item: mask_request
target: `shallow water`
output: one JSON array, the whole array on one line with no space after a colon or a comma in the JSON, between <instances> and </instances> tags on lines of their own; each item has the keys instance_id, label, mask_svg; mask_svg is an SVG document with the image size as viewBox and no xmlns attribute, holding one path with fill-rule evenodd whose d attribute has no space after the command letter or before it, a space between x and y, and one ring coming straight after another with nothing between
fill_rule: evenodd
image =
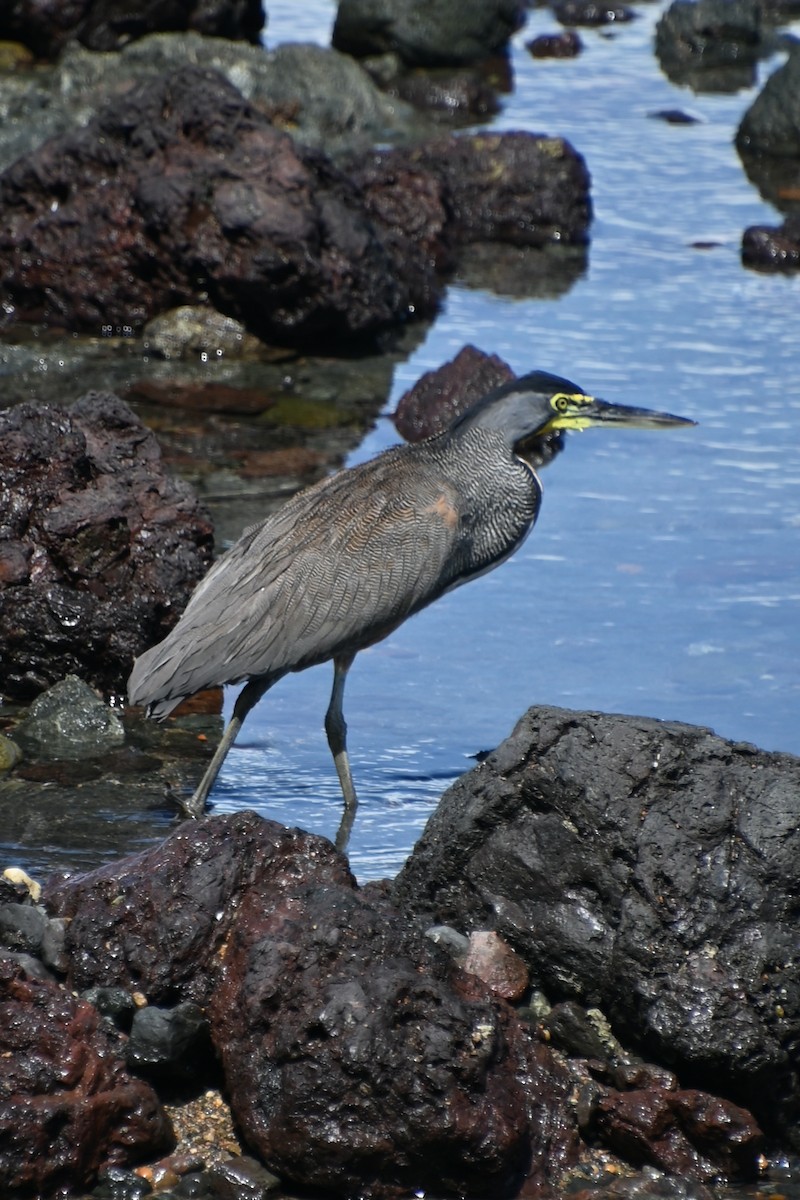
<instances>
[{"instance_id":1,"label":"shallow water","mask_svg":"<svg viewBox=\"0 0 800 1200\"><path fill-rule=\"evenodd\" d=\"M797 314L800 278L759 275L741 268L740 235L748 224L781 221L746 179L732 143L738 121L758 89L708 96L673 86L661 73L651 43L660 5L639 6L637 21L605 32L581 31L585 52L575 61L535 61L523 47L532 35L557 28L544 9L534 12L512 48L515 86L494 126L565 135L586 158L592 173L595 214L587 273L556 300L510 298L457 284L423 345L396 371L387 412L418 375L448 359L467 341L503 357L519 372L537 367L554 371L613 401L663 407L698 420L697 429L667 433L594 431L572 437L566 452L543 475L545 499L536 530L515 558L498 571L446 597L355 661L344 700L352 762L361 804L350 849L354 869L363 880L397 870L445 786L472 763L470 756L501 741L528 705L541 703L642 714L706 725L727 738L800 753L798 638L800 500L798 451L800 351ZM251 804L286 821L332 835L338 819L339 793L321 726L330 686L331 668L322 667L282 681L252 715L214 793L218 811ZM290 39L327 41L333 5L307 4L300 19L286 2L271 5L267 45ZM351 459L359 461L395 441L394 428L384 419ZM693 125L670 125L647 114L678 107L700 119ZM760 66L759 85L783 60L778 54Z\"/></svg>"}]
</instances>

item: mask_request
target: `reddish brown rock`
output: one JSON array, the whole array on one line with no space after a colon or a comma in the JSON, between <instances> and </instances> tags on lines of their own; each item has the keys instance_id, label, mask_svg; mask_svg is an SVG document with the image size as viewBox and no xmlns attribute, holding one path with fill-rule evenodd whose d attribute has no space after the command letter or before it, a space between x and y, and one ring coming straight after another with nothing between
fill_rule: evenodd
<instances>
[{"instance_id":1,"label":"reddish brown rock","mask_svg":"<svg viewBox=\"0 0 800 1200\"><path fill-rule=\"evenodd\" d=\"M477 931L470 934L468 951L460 963L463 969L479 977L494 995L510 1001L519 1001L527 990L529 983L529 972L524 962L495 931Z\"/></svg>"},{"instance_id":2,"label":"reddish brown rock","mask_svg":"<svg viewBox=\"0 0 800 1200\"><path fill-rule=\"evenodd\" d=\"M730 1178L754 1177L763 1141L762 1133L750 1113L731 1103L694 1090L668 1091L653 1088L606 1095L600 1100L595 1116L598 1136L612 1149L634 1165L651 1164L682 1178L709 1182L722 1176Z\"/></svg>"},{"instance_id":3,"label":"reddish brown rock","mask_svg":"<svg viewBox=\"0 0 800 1200\"><path fill-rule=\"evenodd\" d=\"M0 953L0 1188L4 1195L50 1195L65 1186L76 1192L93 1185L102 1167L131 1165L172 1145L172 1133L168 1119L150 1085L127 1074L121 1037L103 1023L97 1010L56 983L28 977L18 963Z\"/></svg>"},{"instance_id":4,"label":"reddish brown rock","mask_svg":"<svg viewBox=\"0 0 800 1200\"><path fill-rule=\"evenodd\" d=\"M417 442L442 432L460 415L479 399L498 386L515 378L513 370L497 355L488 355L471 344L463 347L453 360L421 376L414 385L401 396L392 418L399 433L409 442Z\"/></svg>"},{"instance_id":5,"label":"reddish brown rock","mask_svg":"<svg viewBox=\"0 0 800 1200\"><path fill-rule=\"evenodd\" d=\"M353 163L354 178L359 179L364 170L374 197L380 189L380 172L384 175L389 188L402 171L422 171L438 181L448 220L446 234L452 246L467 242L498 241L517 246L583 245L587 242L592 213L589 192L589 174L584 159L562 138L520 131L438 138L410 148L401 148L374 155L369 166L360 169Z\"/></svg>"},{"instance_id":6,"label":"reddish brown rock","mask_svg":"<svg viewBox=\"0 0 800 1200\"><path fill-rule=\"evenodd\" d=\"M156 314L183 304L208 302L262 338L283 344L312 340L318 353L321 340L338 344L342 337L367 337L414 312L428 311L440 292L426 249L397 229L387 238L368 214L358 187L319 153L296 145L218 73L187 66L144 83L113 102L82 129L52 140L8 168L0 178L0 281L10 316L98 334L105 329L138 329Z\"/></svg>"},{"instance_id":7,"label":"reddish brown rock","mask_svg":"<svg viewBox=\"0 0 800 1200\"><path fill-rule=\"evenodd\" d=\"M135 655L165 635L211 561L211 521L190 487L165 473L156 439L123 402L111 394L89 393L68 410L25 403L0 414L0 695L23 702L71 672L107 693L122 692Z\"/></svg>"},{"instance_id":8,"label":"reddish brown rock","mask_svg":"<svg viewBox=\"0 0 800 1200\"><path fill-rule=\"evenodd\" d=\"M266 821L249 811L182 825L165 842L85 875L51 882L44 895L52 915L68 918L65 949L70 961L68 982L73 988L119 985L144 994L150 1003L166 1005L186 1000L205 1003L213 990L220 954L244 895L252 888L258 904L273 904L298 873L309 882L353 885L345 860L324 839Z\"/></svg>"},{"instance_id":9,"label":"reddish brown rock","mask_svg":"<svg viewBox=\"0 0 800 1200\"><path fill-rule=\"evenodd\" d=\"M396 1197L415 1191L485 1197L515 1196L526 1175L540 1182L557 1176L574 1155L577 1137L568 1102L570 1079L546 1048L530 1040L509 1008L494 1001L478 980L457 970L445 952L408 927L399 914L343 886L298 886L268 906L249 893L227 945L222 979L211 1004L212 1033L228 1080L233 1112L246 1140L270 1166L295 1184L347 1196Z\"/></svg>"}]
</instances>

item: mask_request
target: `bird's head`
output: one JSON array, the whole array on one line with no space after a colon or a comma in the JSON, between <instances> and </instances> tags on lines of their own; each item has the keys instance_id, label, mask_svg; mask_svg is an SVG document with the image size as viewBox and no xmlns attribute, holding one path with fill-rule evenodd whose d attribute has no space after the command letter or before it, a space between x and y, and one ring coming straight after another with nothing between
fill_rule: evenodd
<instances>
[{"instance_id":1,"label":"bird's head","mask_svg":"<svg viewBox=\"0 0 800 1200\"><path fill-rule=\"evenodd\" d=\"M486 396L463 415L452 428L477 427L498 430L504 434L517 453L524 453L537 440L561 431L582 430L595 426L657 429L695 425L694 421L665 412L610 403L587 394L568 380L543 372L533 372L503 385Z\"/></svg>"}]
</instances>

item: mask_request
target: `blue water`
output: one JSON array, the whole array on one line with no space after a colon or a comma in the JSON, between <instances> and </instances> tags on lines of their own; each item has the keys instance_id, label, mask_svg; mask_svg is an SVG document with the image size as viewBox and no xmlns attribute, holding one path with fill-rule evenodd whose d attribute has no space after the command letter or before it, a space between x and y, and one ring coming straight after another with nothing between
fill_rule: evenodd
<instances>
[{"instance_id":1,"label":"blue water","mask_svg":"<svg viewBox=\"0 0 800 1200\"><path fill-rule=\"evenodd\" d=\"M595 212L587 273L558 300L512 299L455 284L425 343L397 370L387 412L418 375L453 356L466 341L502 356L519 372L538 367L566 375L584 388L614 401L665 408L697 419L698 428L666 433L592 431L572 437L566 453L544 472L545 499L537 528L517 556L496 572L446 597L355 661L345 697L352 765L361 803L350 850L354 868L362 880L396 871L446 785L472 764L470 756L503 740L528 705L542 703L641 714L707 725L725 737L800 754L798 654L800 620L800 392L799 279L754 274L739 264L740 233L748 224L781 220L748 183L732 144L737 122L757 91L702 96L673 86L661 75L651 44L660 4L639 8L639 20L604 34L582 30L585 53L572 61L533 61L522 44L536 32L557 28L544 9L535 12L513 47L515 86L494 126L565 135L588 160ZM251 716L213 794L218 811L245 805L327 835L336 829L341 798L322 729L332 670L326 666L282 681ZM327 41L334 5L271 3L267 45L287 40ZM393 427L383 419L351 459L369 457L395 440ZM670 125L647 116L654 110L679 107L699 118L697 125ZM761 66L759 84L783 60L777 56Z\"/></svg>"}]
</instances>

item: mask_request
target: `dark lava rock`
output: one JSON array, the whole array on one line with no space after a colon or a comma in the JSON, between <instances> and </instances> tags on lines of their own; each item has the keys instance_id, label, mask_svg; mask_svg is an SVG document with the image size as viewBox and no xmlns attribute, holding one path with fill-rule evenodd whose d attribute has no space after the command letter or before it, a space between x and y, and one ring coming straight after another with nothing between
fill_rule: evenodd
<instances>
[{"instance_id":1,"label":"dark lava rock","mask_svg":"<svg viewBox=\"0 0 800 1200\"><path fill-rule=\"evenodd\" d=\"M494 1002L478 980L457 970L446 953L407 927L404 917L344 886L299 886L271 906L246 898L227 948L222 980L211 1004L212 1034L222 1060L234 1115L247 1141L269 1165L295 1184L348 1196L395 1197L423 1190L436 1194L514 1196L524 1178L554 1178L575 1153L575 1130L567 1106L569 1078L547 1049L529 1038L508 1007Z\"/></svg>"},{"instance_id":2,"label":"dark lava rock","mask_svg":"<svg viewBox=\"0 0 800 1200\"><path fill-rule=\"evenodd\" d=\"M526 47L534 58L568 58L578 56L582 51L583 45L579 36L574 30L566 30L556 34L542 34L526 43Z\"/></svg>"},{"instance_id":3,"label":"dark lava rock","mask_svg":"<svg viewBox=\"0 0 800 1200\"><path fill-rule=\"evenodd\" d=\"M515 372L497 355L489 355L472 345L466 345L450 362L424 374L400 398L392 419L397 430L408 442L417 442L441 433L451 425L455 419L493 389L515 378Z\"/></svg>"},{"instance_id":4,"label":"dark lava rock","mask_svg":"<svg viewBox=\"0 0 800 1200\"><path fill-rule=\"evenodd\" d=\"M784 211L797 211L800 207L800 48L795 48L784 64L770 76L742 118L736 134L736 146L748 176L759 189L763 197Z\"/></svg>"},{"instance_id":5,"label":"dark lava rock","mask_svg":"<svg viewBox=\"0 0 800 1200\"><path fill-rule=\"evenodd\" d=\"M578 1136L568 1100L571 1079L565 1068L475 976L459 971L450 958L383 901L359 893L342 857L324 840L242 813L185 824L160 847L78 878L47 885L48 908L66 919L70 987L120 985L141 991L158 1004L205 1003L234 1115L250 1146L292 1183L345 1195L397 1196L419 1187L468 1195L513 1195L526 1175L536 1182L557 1174L574 1159Z\"/></svg>"},{"instance_id":6,"label":"dark lava rock","mask_svg":"<svg viewBox=\"0 0 800 1200\"><path fill-rule=\"evenodd\" d=\"M689 84L699 90L732 91L752 84L761 36L761 12L758 0L674 0L657 24L655 46L657 56L662 69L668 78L676 84Z\"/></svg>"},{"instance_id":7,"label":"dark lava rock","mask_svg":"<svg viewBox=\"0 0 800 1200\"><path fill-rule=\"evenodd\" d=\"M382 169L389 183L399 169L422 169L440 181L448 220L448 236L455 242L502 241L518 246L541 246L554 242L566 245L585 245L591 219L590 182L585 161L565 139L520 131L437 138L409 149L401 148L376 157L372 168Z\"/></svg>"},{"instance_id":8,"label":"dark lava rock","mask_svg":"<svg viewBox=\"0 0 800 1200\"><path fill-rule=\"evenodd\" d=\"M423 375L400 399L392 419L399 433L409 442L416 442L443 432L458 417L489 392L516 377L511 368L499 356L489 355L468 344L448 363ZM535 468L547 464L563 448L564 434L556 433L538 439L525 450L525 457Z\"/></svg>"},{"instance_id":9,"label":"dark lava rock","mask_svg":"<svg viewBox=\"0 0 800 1200\"><path fill-rule=\"evenodd\" d=\"M128 1075L120 1035L105 1026L96 1010L54 982L30 978L21 966L0 953L0 1187L5 1195L51 1195L64 1186L77 1191L93 1184L102 1167L132 1164L173 1144L170 1123L149 1085Z\"/></svg>"},{"instance_id":10,"label":"dark lava rock","mask_svg":"<svg viewBox=\"0 0 800 1200\"><path fill-rule=\"evenodd\" d=\"M43 58L55 57L69 39L74 38L93 51L118 50L127 43L154 31L193 30L203 34L258 42L264 23L264 12L261 0L159 0L144 0L132 5L129 0L59 0L5 0L0 9L0 39L19 40Z\"/></svg>"},{"instance_id":11,"label":"dark lava rock","mask_svg":"<svg viewBox=\"0 0 800 1200\"><path fill-rule=\"evenodd\" d=\"M596 1135L610 1148L634 1165L649 1163L680 1177L710 1182L720 1178L755 1177L757 1160L763 1144L762 1135L749 1112L698 1091L650 1088L646 1091L617 1092L601 1097L593 1115Z\"/></svg>"},{"instance_id":12,"label":"dark lava rock","mask_svg":"<svg viewBox=\"0 0 800 1200\"><path fill-rule=\"evenodd\" d=\"M429 67L467 64L479 61L502 49L524 21L524 5L515 0L340 0L331 43L338 49L356 57L395 53L409 66Z\"/></svg>"},{"instance_id":13,"label":"dark lava rock","mask_svg":"<svg viewBox=\"0 0 800 1200\"><path fill-rule=\"evenodd\" d=\"M218 73L188 66L143 84L111 103L83 129L53 139L0 174L0 282L15 319L46 322L96 334L119 328L137 329L156 314L181 304L206 301L262 337L283 343L312 338L318 351L320 342L374 334L383 327L430 307L439 290L427 254L397 230L393 242L382 239L365 211L360 192L323 154L297 146Z\"/></svg>"},{"instance_id":14,"label":"dark lava rock","mask_svg":"<svg viewBox=\"0 0 800 1200\"><path fill-rule=\"evenodd\" d=\"M263 820L253 813L244 812L182 825L163 842L138 854L80 876L51 881L45 892L46 907L56 916L68 918L65 947L70 960L68 983L75 989L120 986L143 993L151 1004L169 1006L187 1000L204 1005L213 989L218 959L243 894L253 887L258 896L277 894L300 869L307 880L348 885L353 882L345 862L326 840Z\"/></svg>"},{"instance_id":15,"label":"dark lava rock","mask_svg":"<svg viewBox=\"0 0 800 1200\"><path fill-rule=\"evenodd\" d=\"M778 272L791 272L800 270L800 216L789 216L781 227L753 226L744 231L741 250L742 262L744 266L763 271Z\"/></svg>"},{"instance_id":16,"label":"dark lava rock","mask_svg":"<svg viewBox=\"0 0 800 1200\"><path fill-rule=\"evenodd\" d=\"M0 694L23 702L71 672L107 693L122 692L135 655L164 636L210 563L212 535L209 519L189 486L165 474L156 440L123 401L110 394L89 393L67 411L28 403L0 413Z\"/></svg>"},{"instance_id":17,"label":"dark lava rock","mask_svg":"<svg viewBox=\"0 0 800 1200\"><path fill-rule=\"evenodd\" d=\"M636 15L629 6L609 0L556 0L552 5L553 14L560 23L567 26L576 25L594 27L631 21Z\"/></svg>"},{"instance_id":18,"label":"dark lava rock","mask_svg":"<svg viewBox=\"0 0 800 1200\"><path fill-rule=\"evenodd\" d=\"M683 1081L750 1106L764 1129L796 1140L799 1107L800 956L796 935L796 865L800 851L800 759L725 741L700 728L645 719L537 708L529 711L503 746L448 791L391 891L394 904L424 921L498 931L528 963L534 982L555 999L572 998L604 1009L617 1035L673 1069Z\"/></svg>"}]
</instances>

